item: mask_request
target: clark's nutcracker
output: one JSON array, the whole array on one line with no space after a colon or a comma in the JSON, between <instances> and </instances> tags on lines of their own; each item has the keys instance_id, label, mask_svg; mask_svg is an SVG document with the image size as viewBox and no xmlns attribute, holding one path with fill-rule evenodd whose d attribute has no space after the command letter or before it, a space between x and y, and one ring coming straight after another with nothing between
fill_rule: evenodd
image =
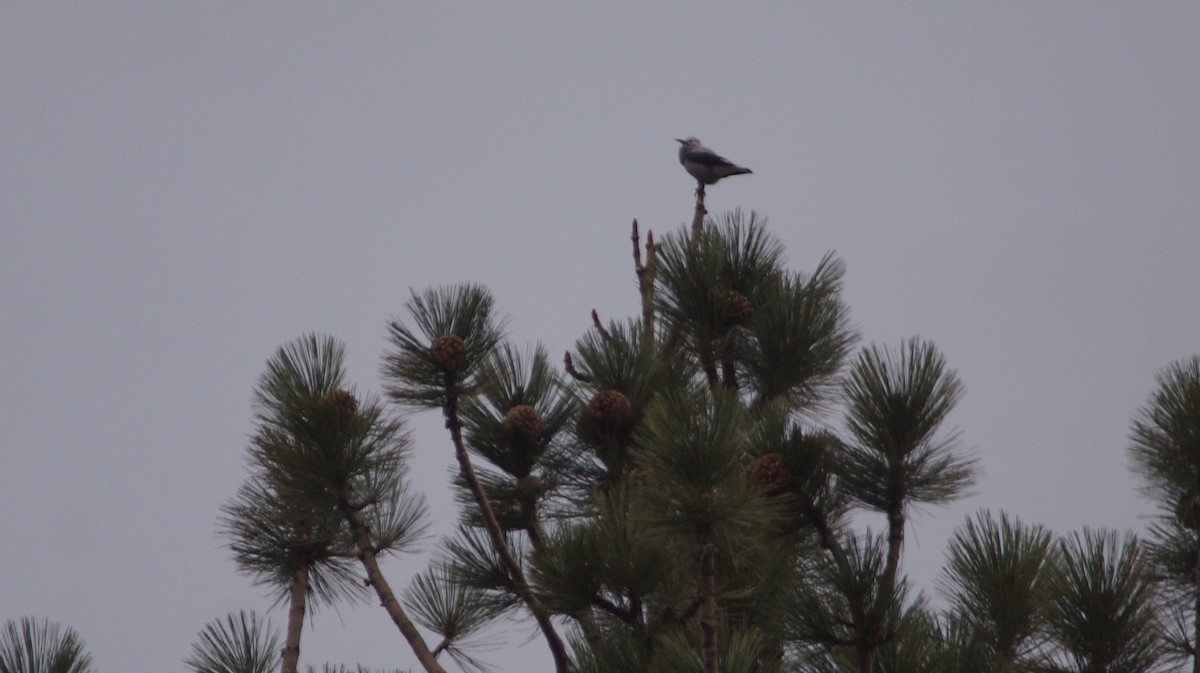
<instances>
[{"instance_id":1,"label":"clark's nutcracker","mask_svg":"<svg viewBox=\"0 0 1200 673\"><path fill-rule=\"evenodd\" d=\"M682 144L679 153L680 162L688 173L694 177L702 184L710 185L715 183L722 178L733 175L753 173L750 169L736 165L701 144L697 138L693 136L685 139L675 139Z\"/></svg>"}]
</instances>

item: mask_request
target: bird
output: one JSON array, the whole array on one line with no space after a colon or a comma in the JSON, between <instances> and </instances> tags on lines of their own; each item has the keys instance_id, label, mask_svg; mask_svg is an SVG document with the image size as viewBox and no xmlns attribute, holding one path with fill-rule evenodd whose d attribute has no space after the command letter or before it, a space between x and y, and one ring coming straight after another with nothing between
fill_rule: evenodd
<instances>
[{"instance_id":1,"label":"bird","mask_svg":"<svg viewBox=\"0 0 1200 673\"><path fill-rule=\"evenodd\" d=\"M736 165L706 147L693 135L685 139L676 139L681 145L679 152L679 159L686 171L704 185L711 185L723 178L733 175L753 173L750 169Z\"/></svg>"}]
</instances>

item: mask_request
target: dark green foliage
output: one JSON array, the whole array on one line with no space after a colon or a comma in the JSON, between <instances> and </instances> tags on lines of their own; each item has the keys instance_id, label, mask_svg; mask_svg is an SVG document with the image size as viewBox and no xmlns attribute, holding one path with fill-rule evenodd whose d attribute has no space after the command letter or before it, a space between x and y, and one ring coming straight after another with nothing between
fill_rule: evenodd
<instances>
[{"instance_id":1,"label":"dark green foliage","mask_svg":"<svg viewBox=\"0 0 1200 673\"><path fill-rule=\"evenodd\" d=\"M39 621L32 617L24 617L18 620L11 619L6 621L0 635L0 673L94 673L92 658L79 634L70 628L64 628L48 620Z\"/></svg>"},{"instance_id":2,"label":"dark green foliage","mask_svg":"<svg viewBox=\"0 0 1200 673\"><path fill-rule=\"evenodd\" d=\"M463 403L461 415L468 448L504 472L515 480L533 473L576 412L576 404L565 389L559 374L551 368L546 352L540 346L524 354L509 345L504 345L482 360L476 376L479 382L478 393ZM540 418L540 432L531 435L507 420L509 412L519 405L530 405Z\"/></svg>"},{"instance_id":3,"label":"dark green foliage","mask_svg":"<svg viewBox=\"0 0 1200 673\"><path fill-rule=\"evenodd\" d=\"M997 666L992 656L976 638L975 631L952 618L937 614L927 605L919 601L901 615L895 636L876 650L875 670L879 673L1031 673L1042 670L1034 666L1028 667L1008 665ZM852 647L818 649L804 653L798 658L807 666L800 669L808 673L849 673L861 670L859 655Z\"/></svg>"},{"instance_id":4,"label":"dark green foliage","mask_svg":"<svg viewBox=\"0 0 1200 673\"><path fill-rule=\"evenodd\" d=\"M640 506L636 487L627 481L613 489L597 494L590 517L561 527L533 556L533 578L540 591L564 614L577 614L594 607L606 616L636 629L646 629L645 600L658 594L663 583L673 572L676 560L659 538L632 519L632 513Z\"/></svg>"},{"instance_id":5,"label":"dark green foliage","mask_svg":"<svg viewBox=\"0 0 1200 673\"><path fill-rule=\"evenodd\" d=\"M719 634L718 641L721 645L720 660L722 664L721 673L773 673L778 670L780 662L764 656L766 642L755 629L731 629L726 624ZM701 669L701 660L699 655L700 643L693 629L675 629L665 636L651 658L648 670L657 673L693 673Z\"/></svg>"},{"instance_id":6,"label":"dark green foliage","mask_svg":"<svg viewBox=\"0 0 1200 673\"><path fill-rule=\"evenodd\" d=\"M943 673L1025 673L1039 670L1036 663L1027 667L1019 665L1009 665L1005 668L998 665L994 646L988 643L986 635L973 625L954 612L941 616L938 625L938 636L941 650L939 658Z\"/></svg>"},{"instance_id":7,"label":"dark green foliage","mask_svg":"<svg viewBox=\"0 0 1200 673\"><path fill-rule=\"evenodd\" d=\"M840 536L837 553L821 554L802 560L802 574L790 588L789 608L784 629L790 639L832 647L879 647L892 638L896 632L908 591L907 583L902 580L889 584L883 581L886 562L885 542L869 532L863 536L848 532Z\"/></svg>"},{"instance_id":8,"label":"dark green foliage","mask_svg":"<svg viewBox=\"0 0 1200 673\"><path fill-rule=\"evenodd\" d=\"M279 601L288 600L291 613L283 667L293 665L304 614L311 613L317 604L362 597L367 592L358 571L365 558L407 549L422 536L425 514L423 497L410 492L406 477L409 438L400 420L390 415L373 395L356 395L346 382L343 345L331 336L307 335L279 348L260 377L254 398L257 426L248 451L251 473L234 499L223 507L222 525L240 569L271 588Z\"/></svg>"},{"instance_id":9,"label":"dark green foliage","mask_svg":"<svg viewBox=\"0 0 1200 673\"><path fill-rule=\"evenodd\" d=\"M489 356L500 342L502 325L493 315L493 298L487 289L477 285L469 284L455 287L431 288L420 294L413 292L406 306L415 324L415 330L397 320L388 323L388 336L392 349L384 355L382 370L388 395L399 404L418 408L441 408L447 401L447 394L470 394L478 384L476 377L478 364ZM464 369L456 372L448 372L438 365L430 351L434 341L443 335L453 335L463 340L466 349Z\"/></svg>"},{"instance_id":10,"label":"dark green foliage","mask_svg":"<svg viewBox=\"0 0 1200 673\"><path fill-rule=\"evenodd\" d=\"M366 494L366 499L359 495L355 506L360 507L370 535L373 548L377 554L399 553L413 550L425 539L428 515L428 510L423 495L413 491L411 482L406 479L393 481L389 479L386 485L376 484L374 479L367 479L365 487L351 493Z\"/></svg>"},{"instance_id":11,"label":"dark green foliage","mask_svg":"<svg viewBox=\"0 0 1200 673\"><path fill-rule=\"evenodd\" d=\"M513 478L505 474L479 466L476 471L480 483L491 504L495 515L503 530L507 532L524 531L536 534L538 511L542 496L534 492L542 489L522 489ZM452 481L456 488L455 499L460 506L461 520L463 524L482 529L486 525L481 514L474 505L474 497L459 470L454 470ZM538 478L537 483L543 483Z\"/></svg>"},{"instance_id":12,"label":"dark green foliage","mask_svg":"<svg viewBox=\"0 0 1200 673\"><path fill-rule=\"evenodd\" d=\"M545 538L542 546L532 555L531 580L539 592L546 595L549 607L562 614L580 614L589 609L599 600L603 590L603 581L600 575L600 567L605 549L600 545L595 529L588 524L577 524L563 527Z\"/></svg>"},{"instance_id":13,"label":"dark green foliage","mask_svg":"<svg viewBox=\"0 0 1200 673\"><path fill-rule=\"evenodd\" d=\"M279 636L268 621L251 612L242 612L228 614L224 619L211 622L203 628L192 648L192 653L184 662L188 669L196 673L270 673L276 670L279 664Z\"/></svg>"},{"instance_id":14,"label":"dark green foliage","mask_svg":"<svg viewBox=\"0 0 1200 673\"><path fill-rule=\"evenodd\" d=\"M737 325L728 300L732 293L737 293L755 305L760 293L776 281L780 273L783 249L778 240L766 233L764 220L753 213L747 218L736 212L725 216L719 224L710 220L702 232L683 232L667 235L658 252L658 292L656 296L656 308L668 332L686 334L694 353L702 358L704 349L711 347Z\"/></svg>"},{"instance_id":15,"label":"dark green foliage","mask_svg":"<svg viewBox=\"0 0 1200 673\"><path fill-rule=\"evenodd\" d=\"M639 434L639 448L636 457L640 470L638 477L645 490L645 523L691 536L699 529L706 532L718 529L730 535L737 531L752 532L768 520L766 507L747 482L743 458L746 454L751 421L736 396L719 390L700 389L667 391L649 407Z\"/></svg>"},{"instance_id":16,"label":"dark green foliage","mask_svg":"<svg viewBox=\"0 0 1200 673\"><path fill-rule=\"evenodd\" d=\"M252 440L249 453L253 467L286 507L300 506L324 512L338 510L340 501L364 512L377 524L378 543L387 542L386 548L399 548L412 543L419 537L424 508L421 496L408 492L406 477L410 440L402 422L388 414L378 399L368 394L358 399L344 388L344 347L332 338L311 335L280 348L269 364L256 395L260 428Z\"/></svg>"},{"instance_id":17,"label":"dark green foliage","mask_svg":"<svg viewBox=\"0 0 1200 673\"><path fill-rule=\"evenodd\" d=\"M737 387L738 361L748 339L747 328L764 299L764 294L778 283L781 275L782 245L767 234L760 219L753 212L746 221L739 212L723 217L719 224L710 221L702 231L668 235L659 250L655 305L669 346L679 345L711 385L721 381L730 387Z\"/></svg>"},{"instance_id":18,"label":"dark green foliage","mask_svg":"<svg viewBox=\"0 0 1200 673\"><path fill-rule=\"evenodd\" d=\"M479 527L460 526L456 535L444 542L445 566L451 571L454 582L483 592L481 599L495 612L499 613L516 607L520 603L513 580L484 531ZM509 543L520 549L515 538L509 537Z\"/></svg>"},{"instance_id":19,"label":"dark green foliage","mask_svg":"<svg viewBox=\"0 0 1200 673\"><path fill-rule=\"evenodd\" d=\"M1163 633L1176 654L1192 660L1194 670L1200 670L1200 659L1195 654L1200 639L1200 544L1200 359L1199 355L1167 365L1156 377L1158 385L1147 403L1134 415L1128 452L1133 468L1143 479L1143 491L1157 502L1161 515L1150 527L1151 554L1163 583L1163 592L1168 598L1169 626Z\"/></svg>"},{"instance_id":20,"label":"dark green foliage","mask_svg":"<svg viewBox=\"0 0 1200 673\"><path fill-rule=\"evenodd\" d=\"M372 669L364 665L359 664L352 668L343 664L337 665L326 663L319 669L311 665L306 668L306 673L409 673L409 669Z\"/></svg>"},{"instance_id":21,"label":"dark green foliage","mask_svg":"<svg viewBox=\"0 0 1200 673\"><path fill-rule=\"evenodd\" d=\"M579 441L573 466L566 471L566 477L585 499L595 486L608 487L626 476L632 464L630 453L633 443L632 432L640 423L646 407L655 394L681 380L683 376L678 360L645 338L643 331L635 324L610 323L605 329L593 328L577 341L577 403L580 410L577 416L576 430ZM627 418L620 420L598 414L598 403L615 393L625 396L629 406Z\"/></svg>"},{"instance_id":22,"label":"dark green foliage","mask_svg":"<svg viewBox=\"0 0 1200 673\"><path fill-rule=\"evenodd\" d=\"M253 436L249 453L253 472L232 502L225 506L222 524L241 569L273 587L279 600L286 597L294 570L306 566L310 592L325 604L366 594L356 570L356 555L339 502L350 499L370 524L377 552L398 551L413 545L422 535L425 507L421 496L409 492L405 477L408 437L399 420L389 417L379 402L370 396L360 401L345 396L344 349L334 338L311 335L281 347L270 362L255 394L259 431Z\"/></svg>"},{"instance_id":23,"label":"dark green foliage","mask_svg":"<svg viewBox=\"0 0 1200 673\"><path fill-rule=\"evenodd\" d=\"M1185 526L1174 517L1163 517L1149 524L1148 539L1151 545L1149 552L1152 556L1165 584L1174 590L1186 593L1194 591L1195 581L1196 560L1200 552L1200 542L1195 531Z\"/></svg>"},{"instance_id":24,"label":"dark green foliage","mask_svg":"<svg viewBox=\"0 0 1200 673\"><path fill-rule=\"evenodd\" d=\"M987 670L1000 670L1030 656L1040 644L1045 594L1044 569L1050 556L1051 534L1039 525L1028 526L1001 513L998 519L988 511L977 514L956 531L947 548L946 561L939 584L950 604L951 617L977 650L976 657L987 660Z\"/></svg>"},{"instance_id":25,"label":"dark green foliage","mask_svg":"<svg viewBox=\"0 0 1200 673\"><path fill-rule=\"evenodd\" d=\"M594 320L557 373L542 347L521 350L505 342L489 291L473 284L413 292L407 322L390 321L382 370L388 397L403 408L441 410L456 463L450 476L461 510L458 532L444 542L432 568L416 576L402 601L417 622L442 640L418 652L427 670L437 671L442 653L472 672L485 668L473 651L489 645L481 629L504 618L532 616L555 659L556 673L915 673L1149 673L1162 665L1162 646L1192 647L1189 616L1177 609L1174 623L1160 623L1151 559L1171 580L1174 601L1188 600L1200 533L1200 358L1162 374L1162 389L1135 423L1132 456L1170 515L1154 526L1154 556L1133 541L1087 532L1056 544L1045 529L985 512L967 521L950 542L940 585L948 605L941 612L910 588L901 563L911 507L948 504L973 486L978 468L946 424L964 386L933 343L913 338L894 350L874 344L852 356L858 337L842 299L844 263L827 253L810 274L785 269L782 246L757 215L734 213L661 239L639 271L644 306L655 322ZM252 476L223 512L239 565L285 597L295 570L308 568L308 592L325 603L363 593L351 561L411 544L421 531L422 501L409 492L404 473L410 438L375 396L355 393L345 380L341 343L311 335L279 349L255 391L256 430L250 448ZM887 515L882 533L854 528L863 510ZM403 628L402 610L380 590L382 603L411 644L423 638ZM375 565L371 585L387 585ZM566 627L570 652L556 631Z\"/></svg>"},{"instance_id":26,"label":"dark green foliage","mask_svg":"<svg viewBox=\"0 0 1200 673\"><path fill-rule=\"evenodd\" d=\"M1132 423L1132 439L1129 451L1135 470L1143 476L1146 493L1156 499L1165 512L1173 516L1189 515L1198 524L1193 512L1181 511L1180 506L1186 499L1200 496L1200 355L1171 364L1157 375L1158 386L1145 406L1139 410Z\"/></svg>"},{"instance_id":27,"label":"dark green foliage","mask_svg":"<svg viewBox=\"0 0 1200 673\"><path fill-rule=\"evenodd\" d=\"M974 483L974 461L963 457L957 450L956 435L938 438L938 429L962 394L962 384L933 344L910 338L897 353L874 345L864 350L852 365L844 386L847 409L846 425L852 438L842 455L841 475L845 488L855 499L871 509L893 513L905 503L941 504L960 496Z\"/></svg>"},{"instance_id":28,"label":"dark green foliage","mask_svg":"<svg viewBox=\"0 0 1200 673\"><path fill-rule=\"evenodd\" d=\"M344 346L331 336L309 334L279 348L267 364L266 371L260 376L254 395L255 416L262 427L281 428L287 420L295 417L304 409L311 409L312 400L321 398L345 387Z\"/></svg>"},{"instance_id":29,"label":"dark green foliage","mask_svg":"<svg viewBox=\"0 0 1200 673\"><path fill-rule=\"evenodd\" d=\"M878 673L946 673L945 649L935 615L920 601L910 607L901 615L895 636L879 649L876 664Z\"/></svg>"},{"instance_id":30,"label":"dark green foliage","mask_svg":"<svg viewBox=\"0 0 1200 673\"><path fill-rule=\"evenodd\" d=\"M759 484L784 512L782 522L786 529L796 532L815 530L820 535L839 528L849 508L849 502L836 477L837 458L844 448L837 437L823 430L807 430L794 421L787 405L778 402L758 408L758 420L750 438L751 455L757 458L777 454L784 468L783 482L775 484ZM752 480L756 477L756 466L753 462L749 468Z\"/></svg>"},{"instance_id":31,"label":"dark green foliage","mask_svg":"<svg viewBox=\"0 0 1200 673\"><path fill-rule=\"evenodd\" d=\"M1155 670L1164 655L1163 644L1159 637L1160 626L1155 610L1155 587L1152 567L1142 546L1132 535L1086 529L1061 540L1047 576L1049 595L1047 615L1047 633L1055 648L1052 658L1059 671L1108 671L1124 673L1145 673Z\"/></svg>"},{"instance_id":32,"label":"dark green foliage","mask_svg":"<svg viewBox=\"0 0 1200 673\"><path fill-rule=\"evenodd\" d=\"M792 646L847 647L867 659L893 639L908 591L881 539L866 539L843 530L850 503L884 503L901 516L910 502L945 503L973 483L973 463L961 456L953 439L942 440L935 434L960 393L960 385L931 345L913 343L901 357L876 348L863 355L841 391L833 384L856 337L840 298L843 266L828 255L811 276L787 273L781 266L781 248L752 215L748 224L737 214L698 233L669 236L660 248L655 302L666 352L638 362L640 326L594 331L580 344L580 379L585 390L615 389L630 393L634 430L628 435L603 437L581 420L579 436L585 444L608 449L597 453L602 464L612 465L608 479L633 483L635 524L661 536L661 544L678 556L702 554L706 544L715 543L720 613L735 634L762 624L763 655L776 662ZM631 597L630 587L587 584L588 573L599 573L592 559L583 558L595 544L580 530L569 539L574 566L542 560L560 587L574 577L581 590L569 604L576 611L596 592L619 624ZM845 393L853 446L818 426L804 427L799 421L836 408L838 391ZM870 414L901 420L917 429L884 446L877 436L855 435L853 430L880 425ZM659 633L653 643L675 633L648 606L645 621L625 624ZM685 600L660 613L695 619ZM668 575L657 587L698 591ZM887 540L898 555L904 520ZM886 468L855 472L856 461ZM919 654L898 648L895 655L915 660ZM646 378L650 371L672 374Z\"/></svg>"},{"instance_id":33,"label":"dark green foliage","mask_svg":"<svg viewBox=\"0 0 1200 673\"><path fill-rule=\"evenodd\" d=\"M524 530L537 535L539 512L559 488L578 479L578 471L572 465L571 447L565 444L562 435L571 426L578 411L577 402L565 387L560 375L551 368L545 350L539 347L525 354L505 344L482 361L478 370L479 392L463 401L461 415L467 449L500 471L478 466L476 472L504 530ZM455 479L466 522L479 526L484 525L462 475L458 474Z\"/></svg>"},{"instance_id":34,"label":"dark green foliage","mask_svg":"<svg viewBox=\"0 0 1200 673\"><path fill-rule=\"evenodd\" d=\"M586 332L576 343L576 361L580 375L581 403L586 404L591 394L607 390L617 390L628 396L636 410L643 408L658 390L679 384L683 375L671 352L662 350L655 342L647 340L641 327L635 322L611 322L603 328L594 327Z\"/></svg>"},{"instance_id":35,"label":"dark green foliage","mask_svg":"<svg viewBox=\"0 0 1200 673\"><path fill-rule=\"evenodd\" d=\"M811 275L787 272L782 266L782 245L766 232L762 218L732 213L701 231L668 236L660 251L656 302L670 347L679 344L707 382L735 389L744 387L761 402L784 396L798 409L818 409L827 404L830 384L857 337L849 324L848 311L840 297L844 264L828 254Z\"/></svg>"},{"instance_id":36,"label":"dark green foliage","mask_svg":"<svg viewBox=\"0 0 1200 673\"><path fill-rule=\"evenodd\" d=\"M636 636L629 630L617 627L607 629L589 640L579 635L572 639L573 670L577 673L653 673L649 662L651 650L644 641Z\"/></svg>"},{"instance_id":37,"label":"dark green foliage","mask_svg":"<svg viewBox=\"0 0 1200 673\"><path fill-rule=\"evenodd\" d=\"M344 346L332 337L308 335L280 348L269 363L255 394L259 431L253 436L250 451L251 463L279 488L310 498L322 493L334 500L344 485L352 485L364 502L377 500L396 489L402 479L410 440L400 420L390 416L376 398L367 394L359 399L345 387Z\"/></svg>"},{"instance_id":38,"label":"dark green foliage","mask_svg":"<svg viewBox=\"0 0 1200 673\"><path fill-rule=\"evenodd\" d=\"M833 380L858 336L849 324L848 307L841 301L842 279L845 269L843 262L827 253L811 275L784 273L761 287L759 304L749 325L751 334L746 343L742 360L748 383L760 402L783 397L797 409L822 409L830 406Z\"/></svg>"},{"instance_id":39,"label":"dark green foliage","mask_svg":"<svg viewBox=\"0 0 1200 673\"><path fill-rule=\"evenodd\" d=\"M286 600L294 573L303 567L308 569L309 592L321 603L332 604L339 600L362 598L366 589L355 573L357 563L342 514L327 506L310 508L299 501L286 499L260 476L251 476L242 484L233 500L222 506L221 527L241 571L253 577L256 584L268 585L278 603Z\"/></svg>"},{"instance_id":40,"label":"dark green foliage","mask_svg":"<svg viewBox=\"0 0 1200 673\"><path fill-rule=\"evenodd\" d=\"M617 629L605 630L602 637L591 641L576 641L575 646L575 670L579 673L694 673L700 670L699 639L692 629L675 627L664 631L649 648L643 641L632 637L625 631ZM752 629L734 629L722 623L718 641L721 645L720 657L723 673L774 673L780 670L781 663L777 657L764 656L766 642L758 632Z\"/></svg>"},{"instance_id":41,"label":"dark green foliage","mask_svg":"<svg viewBox=\"0 0 1200 673\"><path fill-rule=\"evenodd\" d=\"M499 614L494 604L481 591L456 580L452 572L444 565L435 565L418 575L405 593L404 601L417 622L443 638L437 649L444 651L465 669L487 670L484 664L468 653L493 644L480 637L480 630Z\"/></svg>"}]
</instances>

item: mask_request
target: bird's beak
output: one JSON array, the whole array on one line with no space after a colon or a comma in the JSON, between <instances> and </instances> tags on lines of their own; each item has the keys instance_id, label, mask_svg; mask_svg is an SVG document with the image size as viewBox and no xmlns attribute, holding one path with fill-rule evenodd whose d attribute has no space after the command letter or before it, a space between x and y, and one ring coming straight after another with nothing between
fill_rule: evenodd
<instances>
[{"instance_id":1,"label":"bird's beak","mask_svg":"<svg viewBox=\"0 0 1200 673\"><path fill-rule=\"evenodd\" d=\"M685 140L676 138L675 140L680 143L683 144L686 142Z\"/></svg>"}]
</instances>

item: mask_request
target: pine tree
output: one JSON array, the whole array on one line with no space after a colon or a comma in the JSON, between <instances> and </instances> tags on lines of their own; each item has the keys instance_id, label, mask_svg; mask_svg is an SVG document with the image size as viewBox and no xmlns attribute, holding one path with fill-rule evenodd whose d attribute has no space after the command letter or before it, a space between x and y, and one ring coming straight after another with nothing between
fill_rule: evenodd
<instances>
[{"instance_id":1,"label":"pine tree","mask_svg":"<svg viewBox=\"0 0 1200 673\"><path fill-rule=\"evenodd\" d=\"M782 247L756 215L734 214L647 245L643 259L635 227L634 250L643 307L641 320L603 322L598 318L565 359L568 381L550 371L540 347L524 358L504 341L487 292L478 286L432 289L408 302L412 324L394 321L384 367L389 397L405 406L441 410L454 450L465 511L459 535L446 547L451 581L487 592L496 610L524 609L534 616L561 672L572 670L778 670L797 660L849 655L858 671L874 671L877 652L896 639L899 625L915 608L899 567L908 511L913 505L948 503L972 484L974 463L941 428L962 387L932 343L911 339L897 352L871 346L841 375L856 338L840 295L844 266L830 254L811 275L789 271L782 264ZM885 537L850 529L847 514L855 507L883 513L888 523ZM829 418L835 409L846 410L846 440ZM568 620L568 638L561 638L553 616Z\"/></svg>"},{"instance_id":2,"label":"pine tree","mask_svg":"<svg viewBox=\"0 0 1200 673\"><path fill-rule=\"evenodd\" d=\"M95 673L92 658L79 634L71 628L64 628L48 620L38 620L32 617L25 617L18 620L7 620L0 632L0 673Z\"/></svg>"},{"instance_id":3,"label":"pine tree","mask_svg":"<svg viewBox=\"0 0 1200 673\"><path fill-rule=\"evenodd\" d=\"M959 663L950 667L951 671L1013 671L1032 667L1043 649L1045 629L1046 570L1051 561L1054 537L1040 525L1027 525L1002 513L998 517L984 510L968 520L955 533L948 545L946 565L938 582L949 603L945 633L945 648L950 651L951 660Z\"/></svg>"},{"instance_id":4,"label":"pine tree","mask_svg":"<svg viewBox=\"0 0 1200 673\"><path fill-rule=\"evenodd\" d=\"M1131 534L1120 535L1114 531L1084 529L1059 540L1047 573L1046 631L1050 646L1047 656L1052 671L1088 673L1147 673L1158 670L1164 659L1163 644L1159 637L1153 567L1143 545Z\"/></svg>"},{"instance_id":5,"label":"pine tree","mask_svg":"<svg viewBox=\"0 0 1200 673\"><path fill-rule=\"evenodd\" d=\"M510 344L489 290L470 284L413 291L404 317L390 321L382 369L386 398L409 413L436 410L444 422L460 518L431 565L398 594L377 565L378 555L403 550L420 531L421 503L404 480L408 436L378 398L355 393L344 377L342 345L329 337L307 336L278 350L255 395L258 426L249 449L251 476L224 512L237 562L291 605L284 672L296 671L299 631L311 594L326 603L358 598L367 582L427 673L441 673L447 656L465 670L486 670L473 647L483 629L502 617L531 617L558 673L768 673L796 671L875 673L1025 671L1154 671L1165 662L1158 626L1162 594L1149 571L1149 557L1137 539L1092 530L1057 539L1041 527L985 512L967 521L951 542L940 586L949 607L941 611L905 577L902 558L914 507L948 505L974 487L978 463L947 423L965 388L935 344L914 336L894 348L872 343L861 349L841 295L845 265L829 253L808 274L786 268L782 246L757 215L735 212L643 244L635 221L632 238L640 312L634 319L593 320L556 370L544 348ZM1162 413L1147 410L1141 459L1154 470L1175 511L1191 512L1200 478L1173 473L1200 463L1181 455ZM1158 545L1156 559L1196 559L1197 539L1178 534L1199 516L1172 518L1181 546Z\"/></svg>"},{"instance_id":6,"label":"pine tree","mask_svg":"<svg viewBox=\"0 0 1200 673\"><path fill-rule=\"evenodd\" d=\"M186 667L194 673L270 673L277 668L278 634L268 621L251 612L242 611L236 614L229 614L224 619L211 622L203 628L193 646L191 655L185 660Z\"/></svg>"},{"instance_id":7,"label":"pine tree","mask_svg":"<svg viewBox=\"0 0 1200 673\"><path fill-rule=\"evenodd\" d=\"M1200 673L1200 657L1196 654L1200 643L1200 355L1166 366L1157 376L1158 387L1133 419L1129 454L1133 468L1143 479L1144 492L1157 502L1162 516L1151 528L1153 550L1165 581L1164 588L1173 598L1169 605L1188 604L1189 610L1172 609L1174 626L1169 633L1181 655L1192 658L1192 672Z\"/></svg>"},{"instance_id":8,"label":"pine tree","mask_svg":"<svg viewBox=\"0 0 1200 673\"><path fill-rule=\"evenodd\" d=\"M233 501L224 507L223 525L240 569L274 589L279 600L288 600L289 608L281 671L297 672L304 618L313 607L310 595L325 603L363 597L366 588L353 569L361 563L370 583L402 633L424 661L440 673L435 660L378 569L377 556L406 550L421 535L425 513L423 499L410 491L405 478L408 437L400 421L388 415L381 403L370 395L361 400L347 387L344 365L344 347L333 338L308 335L280 348L269 362L255 393L257 428L248 451L251 473Z\"/></svg>"}]
</instances>

